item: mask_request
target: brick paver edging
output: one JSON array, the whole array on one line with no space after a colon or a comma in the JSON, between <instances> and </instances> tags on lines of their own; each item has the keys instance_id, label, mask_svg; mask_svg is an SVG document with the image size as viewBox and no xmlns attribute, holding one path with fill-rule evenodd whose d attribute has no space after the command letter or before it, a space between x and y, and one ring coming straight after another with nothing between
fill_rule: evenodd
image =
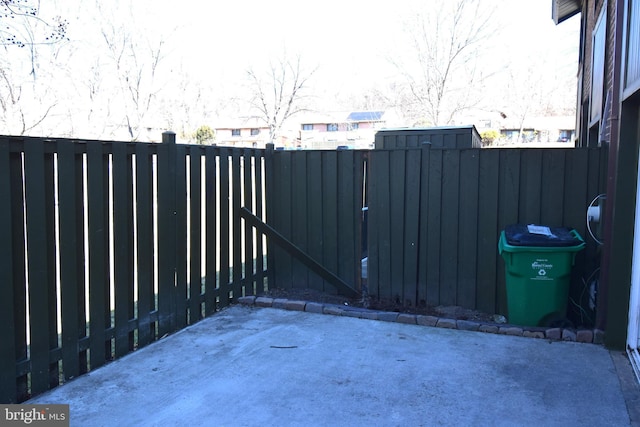
<instances>
[{"instance_id":1,"label":"brick paver edging","mask_svg":"<svg viewBox=\"0 0 640 427\"><path fill-rule=\"evenodd\" d=\"M557 341L574 341L584 343L604 344L604 332L596 329L592 330L586 329L577 330L565 328L548 328L520 326L506 324L484 323L466 320L459 320L432 316L380 311L348 306L293 300L264 297L248 296L238 298L237 302L243 305L259 307L266 307L322 314L336 315L375 320L444 328L464 330L552 340Z\"/></svg>"}]
</instances>

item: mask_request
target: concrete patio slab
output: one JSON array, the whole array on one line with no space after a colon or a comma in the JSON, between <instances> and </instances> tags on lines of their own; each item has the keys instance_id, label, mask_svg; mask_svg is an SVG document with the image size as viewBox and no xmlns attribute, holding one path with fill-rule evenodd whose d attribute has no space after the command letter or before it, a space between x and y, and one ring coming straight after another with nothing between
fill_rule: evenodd
<instances>
[{"instance_id":1,"label":"concrete patio slab","mask_svg":"<svg viewBox=\"0 0 640 427\"><path fill-rule=\"evenodd\" d=\"M269 425L420 426L443 425L542 426L569 426L632 425L610 351L598 345L518 337L268 308L234 306L177 333L25 403L65 403L70 405L71 426L265 426Z\"/></svg>"}]
</instances>

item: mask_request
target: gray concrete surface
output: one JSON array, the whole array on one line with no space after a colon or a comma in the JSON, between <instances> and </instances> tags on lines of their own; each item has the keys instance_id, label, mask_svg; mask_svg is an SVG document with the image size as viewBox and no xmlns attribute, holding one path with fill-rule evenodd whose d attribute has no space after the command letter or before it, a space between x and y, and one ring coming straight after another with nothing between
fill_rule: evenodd
<instances>
[{"instance_id":1,"label":"gray concrete surface","mask_svg":"<svg viewBox=\"0 0 640 427\"><path fill-rule=\"evenodd\" d=\"M162 340L34 399L27 403L66 403L70 405L71 425L78 426L361 426L490 426L630 426L630 419L614 362L607 349L596 345L516 337L275 309L234 306Z\"/></svg>"}]
</instances>

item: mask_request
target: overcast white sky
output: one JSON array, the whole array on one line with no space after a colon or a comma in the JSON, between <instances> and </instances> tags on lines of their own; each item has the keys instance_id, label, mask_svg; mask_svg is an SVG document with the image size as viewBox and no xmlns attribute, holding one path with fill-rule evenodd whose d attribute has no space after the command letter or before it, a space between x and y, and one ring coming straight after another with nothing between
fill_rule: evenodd
<instances>
[{"instance_id":1,"label":"overcast white sky","mask_svg":"<svg viewBox=\"0 0 640 427\"><path fill-rule=\"evenodd\" d=\"M402 0L374 2L363 0L326 0L315 2L303 2L288 0L183 1L178 3L173 0L134 0L133 5L133 21L126 0L115 0L104 4L119 4L114 15L115 20L130 21L150 34L158 33L171 42L170 61L180 62L192 72L204 78L226 81L234 80L251 64L260 64L286 50L293 53L300 52L308 65L319 65L319 78L346 84L368 84L382 78L392 70L386 58L403 49L402 40L404 23L415 11L428 5L429 0ZM502 33L495 43L496 61L525 61L536 56L545 55L561 65L565 63L576 67L579 24L578 17L556 27L551 19L551 0L482 0L496 7L495 20ZM63 15L71 22L69 34L72 39L85 38L95 25L86 15L92 8L87 0L55 0Z\"/></svg>"},{"instance_id":2,"label":"overcast white sky","mask_svg":"<svg viewBox=\"0 0 640 427\"><path fill-rule=\"evenodd\" d=\"M230 116L246 113L246 106L227 101L232 98L241 98L247 67L266 68L269 58L280 58L285 49L290 55L299 54L309 69L319 67L310 85L317 104L308 107L317 110L336 108L364 108L348 105L350 101L362 99L366 90L386 87L388 82L401 80L397 69L390 64L389 58L411 53L406 38L407 23L419 11L447 0L327 0L311 2L288 0L182 0L48 0L40 3L43 18L59 15L68 21L68 43L42 47L42 53L49 48L49 54L38 56L38 81L30 74L32 64L28 49L11 48L7 57L0 60L10 65L13 81L36 94L31 98L23 92L22 107L33 116L28 119L34 123L50 108L46 132L73 134L84 126L95 127L92 117L81 119L89 114L119 121L116 112L123 109L122 94L114 61L110 59L101 30L113 28L135 39L138 47L164 39L162 64L147 93L159 94L150 115L153 127L164 126L168 112L183 111L185 116L199 114L189 126L207 123L223 114ZM481 67L482 71L518 66L517 83L527 78L529 70L546 70L545 78L564 90L553 89L554 96L571 106L575 104L575 78L577 71L580 20L578 16L556 27L551 18L551 0L480 0L482 4L495 8L494 21L497 36L484 49L492 52ZM479 88L492 106L502 102L505 76L493 80L494 86ZM89 100L92 84L100 83L99 101ZM150 61L149 49L134 60ZM199 106L192 102L198 93L202 94ZM73 121L72 130L66 130Z\"/></svg>"}]
</instances>

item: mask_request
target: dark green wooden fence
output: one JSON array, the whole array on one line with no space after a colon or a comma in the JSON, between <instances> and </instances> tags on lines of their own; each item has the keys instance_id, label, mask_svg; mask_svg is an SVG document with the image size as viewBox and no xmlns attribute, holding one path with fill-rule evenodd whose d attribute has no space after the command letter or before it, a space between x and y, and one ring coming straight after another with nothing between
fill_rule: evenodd
<instances>
[{"instance_id":1,"label":"dark green wooden fence","mask_svg":"<svg viewBox=\"0 0 640 427\"><path fill-rule=\"evenodd\" d=\"M411 307L419 304L442 305L457 305L490 313L506 313L504 264L497 251L499 233L509 224L519 223L574 227L588 242L587 249L578 255L572 282L572 296L577 303L584 303L585 293L582 278L586 278L594 271L598 256L596 245L586 234L586 209L592 199L602 191L605 177L604 151L598 149L441 149L425 144L422 148L372 151L369 155L369 292L381 298L393 299Z\"/></svg>"},{"instance_id":2,"label":"dark green wooden fence","mask_svg":"<svg viewBox=\"0 0 640 427\"><path fill-rule=\"evenodd\" d=\"M341 289L365 290L361 277L361 258L368 254L368 293L375 298L394 299L406 305L456 305L505 314L504 266L497 252L498 233L507 225L515 222L573 226L588 240L587 250L578 255L571 295L581 304L585 289L581 281L592 272L599 254L585 231L586 206L603 189L604 149L454 149L423 147L368 151L282 151L176 145L174 134L166 133L162 144L0 137L0 351L0 403L19 402L154 341L230 304L241 295L261 294L267 287L300 288L337 292L328 281L334 274L342 280ZM272 236L286 237L291 243L263 238L265 220ZM368 206L368 224L363 221L363 206Z\"/></svg>"},{"instance_id":3,"label":"dark green wooden fence","mask_svg":"<svg viewBox=\"0 0 640 427\"><path fill-rule=\"evenodd\" d=\"M360 289L361 272L360 261L362 257L361 234L365 161L367 152L349 150L321 151L304 151L272 151L272 173L268 190L267 218L270 225L331 272L337 275L353 288ZM316 274L311 272L301 263L277 247L269 247L269 270L273 277L273 286L284 288L307 288L335 294L336 288L327 283Z\"/></svg>"},{"instance_id":4,"label":"dark green wooden fence","mask_svg":"<svg viewBox=\"0 0 640 427\"><path fill-rule=\"evenodd\" d=\"M0 320L0 403L17 403L156 340L226 306L236 297L263 292L266 279L263 239L236 214L244 206L261 217L264 210L264 151L177 145L173 134L167 133L163 144L155 144L0 137Z\"/></svg>"}]
</instances>

